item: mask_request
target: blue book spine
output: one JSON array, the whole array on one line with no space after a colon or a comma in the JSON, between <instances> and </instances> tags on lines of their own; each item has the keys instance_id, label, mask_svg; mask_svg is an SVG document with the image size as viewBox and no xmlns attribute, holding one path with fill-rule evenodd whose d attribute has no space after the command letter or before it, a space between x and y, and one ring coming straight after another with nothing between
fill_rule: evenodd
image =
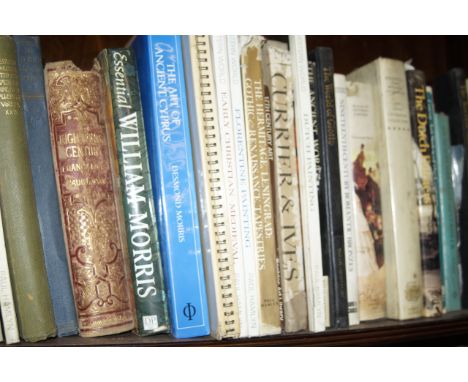
<instances>
[{"instance_id":1,"label":"blue book spine","mask_svg":"<svg viewBox=\"0 0 468 382\"><path fill-rule=\"evenodd\" d=\"M436 187L439 236L440 269L442 285L444 310L447 312L461 309L461 290L459 274L459 264L457 242L457 223L456 208L451 176L451 148L448 116L434 112L432 89L427 88L427 94L428 112L430 133L432 142L434 175Z\"/></svg>"},{"instance_id":2,"label":"blue book spine","mask_svg":"<svg viewBox=\"0 0 468 382\"><path fill-rule=\"evenodd\" d=\"M58 336L67 336L77 334L78 330L73 296L70 281L67 256L62 227L55 178L51 147L50 135L45 97L45 92L41 52L38 37L22 36L14 36L17 49L17 58L27 135L29 155L43 249L50 291Z\"/></svg>"},{"instance_id":3,"label":"blue book spine","mask_svg":"<svg viewBox=\"0 0 468 382\"><path fill-rule=\"evenodd\" d=\"M198 215L186 96L181 44L180 36L138 36L132 45L136 53L152 183L157 212L157 218L171 322L172 334L177 338L187 338L208 335L210 330L198 221Z\"/></svg>"}]
</instances>

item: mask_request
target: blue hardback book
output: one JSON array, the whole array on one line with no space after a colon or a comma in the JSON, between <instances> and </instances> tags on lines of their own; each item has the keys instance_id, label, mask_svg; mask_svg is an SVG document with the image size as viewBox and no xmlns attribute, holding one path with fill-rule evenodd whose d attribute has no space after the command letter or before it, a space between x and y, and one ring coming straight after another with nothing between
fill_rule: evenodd
<instances>
[{"instance_id":1,"label":"blue hardback book","mask_svg":"<svg viewBox=\"0 0 468 382\"><path fill-rule=\"evenodd\" d=\"M39 222L49 286L58 336L65 336L77 334L78 329L68 267L68 263L58 201L51 147L50 135L46 102L41 51L38 37L24 36L14 36L17 50L17 58L27 135L29 155Z\"/></svg>"},{"instance_id":2,"label":"blue hardback book","mask_svg":"<svg viewBox=\"0 0 468 382\"><path fill-rule=\"evenodd\" d=\"M208 335L210 330L200 238L194 173L186 97L180 36L171 36L138 36L133 44L137 59L141 95L151 174L164 270L171 322L171 332L177 338L187 338Z\"/></svg>"},{"instance_id":3,"label":"blue hardback book","mask_svg":"<svg viewBox=\"0 0 468 382\"><path fill-rule=\"evenodd\" d=\"M448 312L461 309L461 288L459 274L459 256L457 242L457 212L451 176L451 148L449 124L449 118L445 115L434 112L432 91L428 87L427 96L429 124L433 154L433 164L437 198L437 206L439 241L440 269L442 285L444 311Z\"/></svg>"}]
</instances>

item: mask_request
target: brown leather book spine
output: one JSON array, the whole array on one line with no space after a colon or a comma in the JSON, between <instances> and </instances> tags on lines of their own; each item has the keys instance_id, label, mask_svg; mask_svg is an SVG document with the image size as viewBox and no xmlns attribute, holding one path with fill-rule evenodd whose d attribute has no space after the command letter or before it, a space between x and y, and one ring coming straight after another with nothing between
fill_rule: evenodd
<instances>
[{"instance_id":1,"label":"brown leather book spine","mask_svg":"<svg viewBox=\"0 0 468 382\"><path fill-rule=\"evenodd\" d=\"M97 70L82 71L68 61L47 64L45 70L46 89L56 178L60 199L60 203L63 225L67 248L70 272L78 319L80 335L87 337L118 333L131 330L135 327L133 302L128 272L123 251L125 241L119 228L118 192L115 188L113 180L106 133L107 125L101 76Z\"/></svg>"}]
</instances>

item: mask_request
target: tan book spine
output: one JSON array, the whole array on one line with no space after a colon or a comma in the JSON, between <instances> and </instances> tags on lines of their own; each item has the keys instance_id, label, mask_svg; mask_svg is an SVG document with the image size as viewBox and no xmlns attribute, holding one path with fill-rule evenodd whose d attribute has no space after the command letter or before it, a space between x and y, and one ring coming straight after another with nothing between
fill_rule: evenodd
<instances>
[{"instance_id":1,"label":"tan book spine","mask_svg":"<svg viewBox=\"0 0 468 382\"><path fill-rule=\"evenodd\" d=\"M260 291L260 335L280 334L281 330L280 311L277 287L276 245L273 218L273 202L272 198L270 166L265 116L265 103L263 83L261 50L262 38L253 35L241 51L241 60L244 100L244 108L246 125L249 169L252 194L253 218L255 229L255 238L257 253L257 270L259 275Z\"/></svg>"},{"instance_id":2,"label":"tan book spine","mask_svg":"<svg viewBox=\"0 0 468 382\"><path fill-rule=\"evenodd\" d=\"M404 65L401 61L391 59L379 58L373 62L351 73L348 79L369 83L375 86L374 97L380 123L378 128L379 156L381 168L381 183L382 209L387 292L387 317L400 320L420 317L422 313L422 282L418 214L412 151L412 142L408 98Z\"/></svg>"},{"instance_id":3,"label":"tan book spine","mask_svg":"<svg viewBox=\"0 0 468 382\"><path fill-rule=\"evenodd\" d=\"M279 256L281 287L284 315L284 332L293 332L307 329L307 306L304 275L303 255L298 176L294 116L291 64L291 57L286 44L269 41L263 47L264 73L265 83L269 91L271 104L272 138L274 163L273 176L273 187L274 191L277 245L277 252Z\"/></svg>"},{"instance_id":4,"label":"tan book spine","mask_svg":"<svg viewBox=\"0 0 468 382\"><path fill-rule=\"evenodd\" d=\"M81 336L88 337L118 333L131 330L135 328L133 301L124 243L125 239L122 235L119 200L112 173L111 159L109 155L109 144L106 131L109 127L106 117L102 78L96 68L90 71L82 71L69 61L46 64L45 70L46 91L56 178L60 199L60 206L78 322Z\"/></svg>"},{"instance_id":5,"label":"tan book spine","mask_svg":"<svg viewBox=\"0 0 468 382\"><path fill-rule=\"evenodd\" d=\"M205 264L211 332L213 336L219 339L227 337L239 337L240 332L232 242L230 230L225 178L221 148L221 141L211 53L211 45L209 36L196 35L183 38L184 59L187 81L188 104L195 161L197 187L198 191L202 237L203 256Z\"/></svg>"}]
</instances>

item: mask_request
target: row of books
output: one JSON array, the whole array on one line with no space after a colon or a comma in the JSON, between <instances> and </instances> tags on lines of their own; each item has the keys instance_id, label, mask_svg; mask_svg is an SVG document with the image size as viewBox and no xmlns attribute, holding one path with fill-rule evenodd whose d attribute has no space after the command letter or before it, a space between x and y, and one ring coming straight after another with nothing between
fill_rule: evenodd
<instances>
[{"instance_id":1,"label":"row of books","mask_svg":"<svg viewBox=\"0 0 468 382\"><path fill-rule=\"evenodd\" d=\"M463 174L465 138L468 116L467 90L463 71L455 68L437 80L432 91L421 72L398 60L380 58L345 75L335 73L332 49L319 47L307 52L305 36L289 36L289 44L253 36L137 36L127 48L106 49L99 54L91 71L82 71L69 61L42 64L38 37L4 36L0 38L0 208L0 306L6 342L37 341L58 335L100 336L134 330L140 336L170 331L177 338L211 335L218 339L272 335L301 331L321 332L328 327L343 328L379 318L404 319L435 316L462 308L462 280L468 272L463 263L466 179Z\"/></svg>"}]
</instances>

